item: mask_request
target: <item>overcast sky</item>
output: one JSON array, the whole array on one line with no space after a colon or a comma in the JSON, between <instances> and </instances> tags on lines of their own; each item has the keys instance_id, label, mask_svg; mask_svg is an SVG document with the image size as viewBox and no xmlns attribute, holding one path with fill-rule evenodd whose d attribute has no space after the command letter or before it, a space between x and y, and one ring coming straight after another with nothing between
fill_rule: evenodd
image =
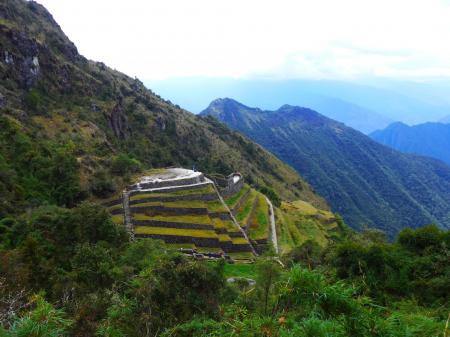
<instances>
[{"instance_id":1,"label":"overcast sky","mask_svg":"<svg viewBox=\"0 0 450 337\"><path fill-rule=\"evenodd\" d=\"M190 76L250 78L256 77L277 78L349 79L377 77L409 79L450 78L450 0L348 0L291 0L188 0L129 0L125 1L105 0L37 0L49 10L82 54L91 59L100 61L129 75L138 77L143 80L152 80Z\"/></svg>"}]
</instances>

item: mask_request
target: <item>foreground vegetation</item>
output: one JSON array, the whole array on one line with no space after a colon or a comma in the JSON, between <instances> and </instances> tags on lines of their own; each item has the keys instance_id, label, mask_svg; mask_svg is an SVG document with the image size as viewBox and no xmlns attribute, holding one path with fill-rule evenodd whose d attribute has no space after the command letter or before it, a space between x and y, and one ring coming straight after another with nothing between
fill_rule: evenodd
<instances>
[{"instance_id":1,"label":"foreground vegetation","mask_svg":"<svg viewBox=\"0 0 450 337\"><path fill-rule=\"evenodd\" d=\"M195 261L170 250L159 241L145 240L130 242L122 227L115 225L104 209L88 202L72 209L44 206L23 217L5 219L1 221L2 240L0 252L0 336L291 336L443 336L450 301L449 232L430 226L415 230L408 229L401 232L395 243L387 243L381 232L370 230L357 234L349 230L341 241L324 248L311 241L307 241L282 258L283 266L269 254L259 258L254 265L226 265L222 262ZM226 277L234 277L234 283L227 282ZM249 278L256 281L255 285L248 282Z\"/></svg>"}]
</instances>

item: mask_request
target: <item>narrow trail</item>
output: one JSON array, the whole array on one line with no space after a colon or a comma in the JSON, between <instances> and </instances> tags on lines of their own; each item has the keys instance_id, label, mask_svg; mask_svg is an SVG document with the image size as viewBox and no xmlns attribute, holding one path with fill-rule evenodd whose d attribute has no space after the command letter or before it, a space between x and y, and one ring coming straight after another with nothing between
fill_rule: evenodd
<instances>
[{"instance_id":1,"label":"narrow trail","mask_svg":"<svg viewBox=\"0 0 450 337\"><path fill-rule=\"evenodd\" d=\"M133 225L131 219L130 211L129 206L129 191L125 190L124 190L122 195L124 214L124 221L125 227L130 236L130 237L133 242L135 238Z\"/></svg>"},{"instance_id":2,"label":"narrow trail","mask_svg":"<svg viewBox=\"0 0 450 337\"><path fill-rule=\"evenodd\" d=\"M271 227L271 236L274 248L277 255L279 254L279 250L278 246L276 228L275 223L275 219L273 206L270 200L266 197L265 198L269 206L270 225Z\"/></svg>"}]
</instances>

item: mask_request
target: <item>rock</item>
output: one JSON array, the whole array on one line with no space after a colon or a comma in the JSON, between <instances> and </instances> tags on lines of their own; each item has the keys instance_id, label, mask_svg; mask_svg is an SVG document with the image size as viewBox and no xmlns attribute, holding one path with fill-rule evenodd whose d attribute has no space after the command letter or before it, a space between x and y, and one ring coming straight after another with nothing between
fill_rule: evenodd
<instances>
[{"instance_id":1,"label":"rock","mask_svg":"<svg viewBox=\"0 0 450 337\"><path fill-rule=\"evenodd\" d=\"M7 64L14 64L14 60L12 54L11 54L7 51L5 51L4 54L4 62Z\"/></svg>"},{"instance_id":2,"label":"rock","mask_svg":"<svg viewBox=\"0 0 450 337\"><path fill-rule=\"evenodd\" d=\"M0 92L0 109L6 106L6 99Z\"/></svg>"},{"instance_id":3,"label":"rock","mask_svg":"<svg viewBox=\"0 0 450 337\"><path fill-rule=\"evenodd\" d=\"M123 139L127 138L128 125L128 121L123 108L123 97L120 96L109 117L109 123L116 137Z\"/></svg>"}]
</instances>

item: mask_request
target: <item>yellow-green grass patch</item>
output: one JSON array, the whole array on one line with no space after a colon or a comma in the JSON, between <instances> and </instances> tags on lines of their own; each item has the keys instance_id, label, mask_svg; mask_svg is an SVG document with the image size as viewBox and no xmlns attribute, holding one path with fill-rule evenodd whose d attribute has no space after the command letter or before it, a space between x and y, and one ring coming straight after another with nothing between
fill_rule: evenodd
<instances>
[{"instance_id":1,"label":"yellow-green grass patch","mask_svg":"<svg viewBox=\"0 0 450 337\"><path fill-rule=\"evenodd\" d=\"M258 193L258 203L250 221L249 235L251 238L256 240L268 238L269 234L269 208L266 199L262 195Z\"/></svg>"},{"instance_id":2,"label":"yellow-green grass patch","mask_svg":"<svg viewBox=\"0 0 450 337\"><path fill-rule=\"evenodd\" d=\"M166 243L166 246L172 249L178 249L183 248L192 249L196 249L196 248L195 244L187 243L180 244L176 243Z\"/></svg>"},{"instance_id":3,"label":"yellow-green grass patch","mask_svg":"<svg viewBox=\"0 0 450 337\"><path fill-rule=\"evenodd\" d=\"M121 202L120 204L116 204L107 208L109 209L107 210L112 211L116 209L121 209L123 208L123 204Z\"/></svg>"},{"instance_id":4,"label":"yellow-green grass patch","mask_svg":"<svg viewBox=\"0 0 450 337\"><path fill-rule=\"evenodd\" d=\"M223 242L228 241L232 241L229 235L225 234L217 234L219 239L219 241Z\"/></svg>"},{"instance_id":5,"label":"yellow-green grass patch","mask_svg":"<svg viewBox=\"0 0 450 337\"><path fill-rule=\"evenodd\" d=\"M235 238L231 238L232 243L236 245L245 244L249 244L249 242L244 238L246 237L233 237Z\"/></svg>"},{"instance_id":6,"label":"yellow-green grass patch","mask_svg":"<svg viewBox=\"0 0 450 337\"><path fill-rule=\"evenodd\" d=\"M120 215L115 215L111 216L112 221L117 224L122 225L124 224L124 218L122 214L118 214Z\"/></svg>"},{"instance_id":7,"label":"yellow-green grass patch","mask_svg":"<svg viewBox=\"0 0 450 337\"><path fill-rule=\"evenodd\" d=\"M214 230L187 229L183 229L162 227L139 226L135 226L135 234L152 235L150 234L161 235L182 236L186 237L207 238L217 238L217 235Z\"/></svg>"},{"instance_id":8,"label":"yellow-green grass patch","mask_svg":"<svg viewBox=\"0 0 450 337\"><path fill-rule=\"evenodd\" d=\"M170 197L175 196L194 195L198 195L214 193L215 191L212 185L213 184L209 184L204 187L200 188L196 188L176 191L168 192L157 192L141 193L135 194L130 197L130 200L138 200L146 198L159 197Z\"/></svg>"},{"instance_id":9,"label":"yellow-green grass patch","mask_svg":"<svg viewBox=\"0 0 450 337\"><path fill-rule=\"evenodd\" d=\"M160 215L150 216L145 214L139 213L134 213L132 216L133 219L138 220L154 220L158 221L177 222L183 223L202 224L207 224L212 225L211 219L206 215Z\"/></svg>"},{"instance_id":10,"label":"yellow-green grass patch","mask_svg":"<svg viewBox=\"0 0 450 337\"><path fill-rule=\"evenodd\" d=\"M250 215L257 193L254 189L252 189L248 197L245 201L239 208L237 211L235 216L237 221L242 225L240 226L245 226L247 220Z\"/></svg>"}]
</instances>

